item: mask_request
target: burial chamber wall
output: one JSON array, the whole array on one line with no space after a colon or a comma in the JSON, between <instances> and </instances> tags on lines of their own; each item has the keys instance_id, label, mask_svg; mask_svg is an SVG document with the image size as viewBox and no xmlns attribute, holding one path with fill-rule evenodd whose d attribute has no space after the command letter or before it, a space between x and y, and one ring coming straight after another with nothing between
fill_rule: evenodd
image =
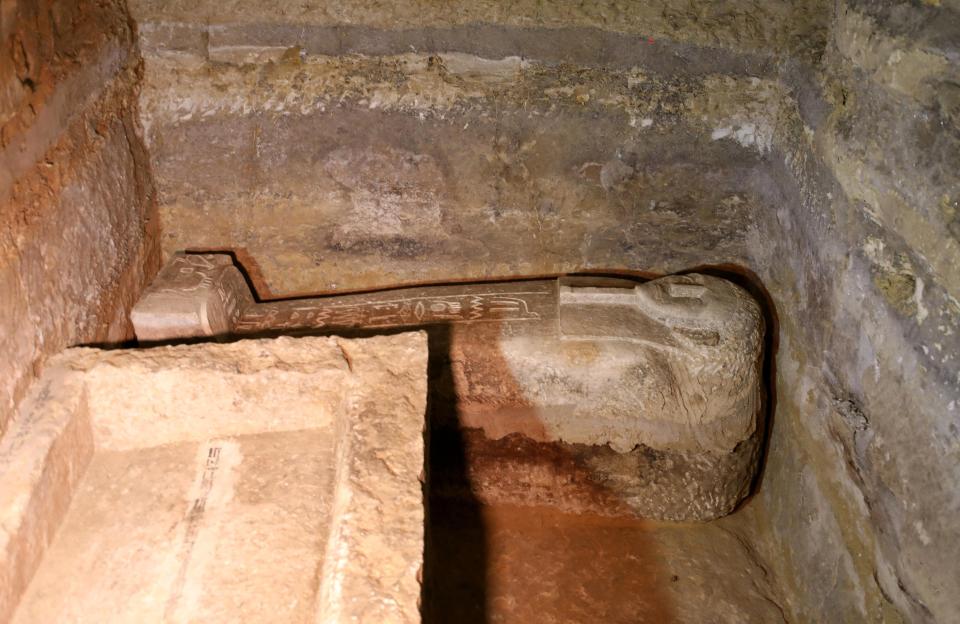
<instances>
[{"instance_id":1,"label":"burial chamber wall","mask_svg":"<svg viewBox=\"0 0 960 624\"><path fill-rule=\"evenodd\" d=\"M127 314L141 288L158 266L154 193L136 114L141 65L134 28L123 2L20 0L4 0L0 5L0 433L6 429L15 408L48 356L74 344L119 342L133 337Z\"/></svg>"},{"instance_id":2,"label":"burial chamber wall","mask_svg":"<svg viewBox=\"0 0 960 624\"><path fill-rule=\"evenodd\" d=\"M960 253L957 228L960 152L957 48L958 16L956 3L922 7L905 3L847 2L836 5L821 59L810 76L791 63L784 67L783 82L796 96L800 122L784 129L776 162L771 165L771 182L786 191L780 207L759 219L762 243L753 247L753 266L774 296L781 325L776 370L777 403L765 477L759 491L763 522L776 536L768 555L784 557L799 602L793 607L800 621L952 621L958 609L957 542L958 476L958 348Z\"/></svg>"}]
</instances>

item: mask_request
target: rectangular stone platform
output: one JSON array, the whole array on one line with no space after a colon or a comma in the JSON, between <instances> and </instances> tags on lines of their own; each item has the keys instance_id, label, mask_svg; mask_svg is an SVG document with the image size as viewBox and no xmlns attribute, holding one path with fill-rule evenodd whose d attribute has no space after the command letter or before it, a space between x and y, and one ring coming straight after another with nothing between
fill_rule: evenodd
<instances>
[{"instance_id":1,"label":"rectangular stone platform","mask_svg":"<svg viewBox=\"0 0 960 624\"><path fill-rule=\"evenodd\" d=\"M424 333L408 333L362 340L331 338L286 338L115 351L71 349L53 361L0 445L0 622L345 622L350 621L419 622L420 574L423 557L424 510L422 489L427 347Z\"/></svg>"}]
</instances>

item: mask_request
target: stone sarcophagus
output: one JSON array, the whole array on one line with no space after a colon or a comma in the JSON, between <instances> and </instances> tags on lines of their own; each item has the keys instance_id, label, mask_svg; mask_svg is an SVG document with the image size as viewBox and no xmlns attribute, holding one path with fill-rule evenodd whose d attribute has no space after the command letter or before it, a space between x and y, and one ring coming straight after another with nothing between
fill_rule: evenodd
<instances>
[{"instance_id":1,"label":"stone sarcophagus","mask_svg":"<svg viewBox=\"0 0 960 624\"><path fill-rule=\"evenodd\" d=\"M708 520L730 513L749 491L757 471L763 428L762 354L765 328L760 307L748 293L728 280L697 274L670 276L645 282L615 278L575 277L403 288L366 293L256 302L243 276L228 255L179 254L167 265L134 309L132 317L140 341L164 341L202 337L221 338L277 333L377 333L398 328L424 328L430 335L431 423L436 441L452 430L466 447L470 494L487 500L553 505L573 510L634 514L666 520ZM430 487L439 490L465 486L448 481L439 472ZM527 452L507 453L504 449L520 447Z\"/></svg>"},{"instance_id":2,"label":"stone sarcophagus","mask_svg":"<svg viewBox=\"0 0 960 624\"><path fill-rule=\"evenodd\" d=\"M55 622L377 622L408 624L419 622L425 510L422 485L424 467L427 343L422 331L358 340L324 337L283 338L127 350L69 349L52 360L12 426L0 440L0 622L26 623Z\"/></svg>"}]
</instances>

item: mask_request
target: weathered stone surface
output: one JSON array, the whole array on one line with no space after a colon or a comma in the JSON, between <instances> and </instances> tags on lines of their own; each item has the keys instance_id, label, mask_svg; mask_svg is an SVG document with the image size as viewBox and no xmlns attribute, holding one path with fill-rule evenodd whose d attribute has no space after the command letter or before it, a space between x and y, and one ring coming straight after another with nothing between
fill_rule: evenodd
<instances>
[{"instance_id":1,"label":"weathered stone surface","mask_svg":"<svg viewBox=\"0 0 960 624\"><path fill-rule=\"evenodd\" d=\"M189 338L219 336L229 333L239 319L242 308L252 303L249 291L240 272L233 264L229 256L221 255L184 254L175 256L154 279L151 288L145 292L129 315L140 342L161 341L172 337Z\"/></svg>"},{"instance_id":2,"label":"weathered stone surface","mask_svg":"<svg viewBox=\"0 0 960 624\"><path fill-rule=\"evenodd\" d=\"M648 3L302 3L278 7L245 1L188 3L134 0L133 11L147 56L143 113L163 196L166 251L231 247L261 265L252 275L262 296L420 280L561 273L588 267L679 271L704 263L733 263L764 285L779 325L775 372L776 409L764 479L749 511L758 523L745 535L787 584L784 607L795 621L951 621L958 608L957 422L960 313L958 288L957 34L960 9L955 0L938 2ZM0 277L8 327L0 387L16 403L42 356L74 341L121 338L126 328L123 312L144 270L134 259L126 276L76 260L76 248L114 257L113 220L92 218L111 211L47 210L43 177L34 175L11 214L11 268ZM66 110L44 105L56 80L19 61L0 65L0 118L18 136L36 112ZM75 23L112 38L83 3L35 13L26 29L7 16L44 3L4 3L0 32L6 46L15 31L40 34L22 49L34 55L45 32L69 43ZM87 192L115 176L131 142L110 141L111 161L76 184ZM93 63L84 50L63 55L96 76L112 57ZM39 162L43 140L6 162ZM93 224L90 246L81 227L63 226L62 213ZM99 204L79 198L76 207L134 205L124 199ZM81 102L86 91L69 88L60 100ZM43 232L21 225L40 213ZM100 128L106 114L76 128ZM93 153L78 141L69 153ZM66 245L43 247L61 233ZM325 54L374 58L318 58ZM353 166L366 176L344 175Z\"/></svg>"},{"instance_id":3,"label":"weathered stone surface","mask_svg":"<svg viewBox=\"0 0 960 624\"><path fill-rule=\"evenodd\" d=\"M136 39L123 2L59 2L16 0L3 2L0 31L0 353L0 432L4 431L16 406L49 356L72 344L121 342L133 336L127 314L141 287L158 267L156 203L147 158L139 133L137 107L140 62Z\"/></svg>"},{"instance_id":4,"label":"weathered stone surface","mask_svg":"<svg viewBox=\"0 0 960 624\"><path fill-rule=\"evenodd\" d=\"M723 280L697 275L662 278L632 288L560 287L559 339L520 328L494 331L455 325L449 345L449 382L434 380L438 401L453 401L457 407L444 424L480 428L489 441L520 433L528 441L560 443L559 456L550 450L551 460L538 463L535 443L530 462L516 452L511 460L494 444L478 445L471 482L474 492L489 501L537 503L564 501L565 495L552 490L583 486L602 493L603 504L575 502L576 496L567 496L561 508L635 513L650 518L677 520L707 520L729 513L749 491L757 465L764 412L760 384L763 324L757 305L744 291ZM673 298L670 292L696 296Z\"/></svg>"},{"instance_id":5,"label":"weathered stone surface","mask_svg":"<svg viewBox=\"0 0 960 624\"><path fill-rule=\"evenodd\" d=\"M61 524L74 492L88 465L94 451L88 412L82 386L69 376L55 370L48 373L42 383L34 386L33 393L21 406L23 414L0 440L0 565L0 621L8 622Z\"/></svg>"},{"instance_id":6,"label":"weathered stone surface","mask_svg":"<svg viewBox=\"0 0 960 624\"><path fill-rule=\"evenodd\" d=\"M405 624L420 622L420 604L425 522L423 481L425 473L424 453L427 351L424 333L342 342L344 354L354 374L370 386L366 392L354 392L348 404L355 417L350 422L340 421L343 444L337 458L341 476L334 503L337 525L332 529L321 578L322 590L317 615L319 622L387 622Z\"/></svg>"},{"instance_id":7,"label":"weathered stone surface","mask_svg":"<svg viewBox=\"0 0 960 624\"><path fill-rule=\"evenodd\" d=\"M633 6L607 0L586 5L575 1L554 2L547 5L531 0L523 0L506 5L495 0L443 2L434 1L386 4L372 0L353 0L332 6L322 2L304 2L294 7L268 8L249 0L191 2L160 0L134 0L130 6L136 20L152 28L147 38L162 51L168 38L182 30L210 32L210 48L233 46L287 47L307 43L324 44L323 37L312 39L303 34L311 27L334 27L337 34L347 33L347 44L335 37L321 51L330 54L367 53L382 54L390 51L350 48L349 43L384 46L383 39L389 41L399 32L410 38L410 32L425 28L444 29L459 26L495 25L499 27L561 29L574 27L643 35L641 41L654 37L723 49L777 52L785 49L808 48L816 44L808 39L825 19L821 3L757 2L717 2L707 6L695 3L678 3L661 0ZM456 38L435 36L424 42L444 45L448 50L451 44L470 42L466 34ZM182 38L173 39L181 44L170 47L179 52L204 53L199 41L192 47ZM578 42L568 38L561 50L578 49ZM348 37L351 29L361 30L367 28L366 36ZM514 45L518 34L495 42Z\"/></svg>"},{"instance_id":8,"label":"weathered stone surface","mask_svg":"<svg viewBox=\"0 0 960 624\"><path fill-rule=\"evenodd\" d=\"M647 446L638 446L626 453L619 453L606 446L536 441L522 434L510 433L496 439L488 438L482 429L470 429L452 434L448 428L433 432L435 444L457 445L466 460L452 459L439 450L434 462L431 490L437 496L481 502L486 505L524 505L554 508L565 513L581 513L617 517L657 518L670 521L713 520L735 508L750 491L760 453L761 438L750 437L730 453L659 451Z\"/></svg>"},{"instance_id":9,"label":"weathered stone surface","mask_svg":"<svg viewBox=\"0 0 960 624\"><path fill-rule=\"evenodd\" d=\"M217 333L238 334L277 331L331 331L450 326L450 340L434 345L434 357L448 362L449 373L435 372L431 378L435 401L456 404L456 421L434 424L481 429L492 441L517 433L535 442L555 442L575 446L577 462L592 471L594 482L625 504L615 507L658 519L705 520L730 512L748 492L756 470L762 425L761 374L764 325L758 304L742 289L722 279L697 274L667 277L644 283L627 280L573 278L411 288L361 294L255 303L246 285L219 255L180 255L158 276L132 314L139 337L172 340L210 333L196 314L186 324L181 309L232 310ZM544 488L530 488L523 478L511 484L500 475L476 477L477 489L492 500L543 502Z\"/></svg>"},{"instance_id":10,"label":"weathered stone surface","mask_svg":"<svg viewBox=\"0 0 960 624\"><path fill-rule=\"evenodd\" d=\"M759 306L743 289L726 280L698 274L659 278L627 289L561 285L559 296L559 331L562 347L545 349L519 337L520 345L503 349L516 378L525 386L535 403L548 405L544 419L558 438L574 443L605 444L622 453L640 444L659 449L728 452L755 433L761 411L760 382L764 328ZM578 406L571 415L558 408L577 396L587 397L593 407ZM641 417L633 422L602 423L632 411ZM596 366L586 366L587 376L580 376L584 360L595 357ZM543 367L549 353L562 364ZM614 367L624 369L623 377L613 376ZM590 434L581 429L589 421ZM560 400L555 409L549 403Z\"/></svg>"},{"instance_id":11,"label":"weathered stone surface","mask_svg":"<svg viewBox=\"0 0 960 624\"><path fill-rule=\"evenodd\" d=\"M328 338L289 338L126 351L69 350L52 363L16 423L0 443L0 510L2 525L0 619L18 622L77 621L229 621L418 622L424 517L422 486L427 349L425 335L411 333L363 340Z\"/></svg>"},{"instance_id":12,"label":"weathered stone surface","mask_svg":"<svg viewBox=\"0 0 960 624\"><path fill-rule=\"evenodd\" d=\"M784 209L764 215L751 264L770 290L781 322L776 372L777 406L766 470L755 509L760 526L770 527L770 533L753 529L758 550L788 583L786 607L797 621L952 622L960 610L960 514L957 409L960 391L956 353L960 352L960 291L957 284L960 249L949 225L960 191L960 133L945 96L959 79L957 4L854 2L838 3L829 42L812 78L795 68L783 80L797 94L801 118L783 126L774 142L779 146L771 181L784 191Z\"/></svg>"}]
</instances>

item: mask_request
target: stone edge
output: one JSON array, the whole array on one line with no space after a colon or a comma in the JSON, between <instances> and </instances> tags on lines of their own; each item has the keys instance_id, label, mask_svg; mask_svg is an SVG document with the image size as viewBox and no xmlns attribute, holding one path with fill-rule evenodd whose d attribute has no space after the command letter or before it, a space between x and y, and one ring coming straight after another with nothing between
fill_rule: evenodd
<instances>
[{"instance_id":1,"label":"stone edge","mask_svg":"<svg viewBox=\"0 0 960 624\"><path fill-rule=\"evenodd\" d=\"M428 347L426 331L356 340L337 339L353 373L354 392L350 396L349 418L340 419L336 455L337 470L333 517L322 575L316 621L323 624L341 622L419 623L426 512L424 492ZM393 341L392 361L373 361L383 354L372 354L369 345ZM394 388L394 393L371 395L368 388ZM410 474L418 474L418 481L409 480ZM405 413L412 418L397 418Z\"/></svg>"},{"instance_id":2,"label":"stone edge","mask_svg":"<svg viewBox=\"0 0 960 624\"><path fill-rule=\"evenodd\" d=\"M94 453L94 441L83 382L56 365L49 369L20 407L18 417L0 442L0 622L9 622L69 508L74 492Z\"/></svg>"}]
</instances>

